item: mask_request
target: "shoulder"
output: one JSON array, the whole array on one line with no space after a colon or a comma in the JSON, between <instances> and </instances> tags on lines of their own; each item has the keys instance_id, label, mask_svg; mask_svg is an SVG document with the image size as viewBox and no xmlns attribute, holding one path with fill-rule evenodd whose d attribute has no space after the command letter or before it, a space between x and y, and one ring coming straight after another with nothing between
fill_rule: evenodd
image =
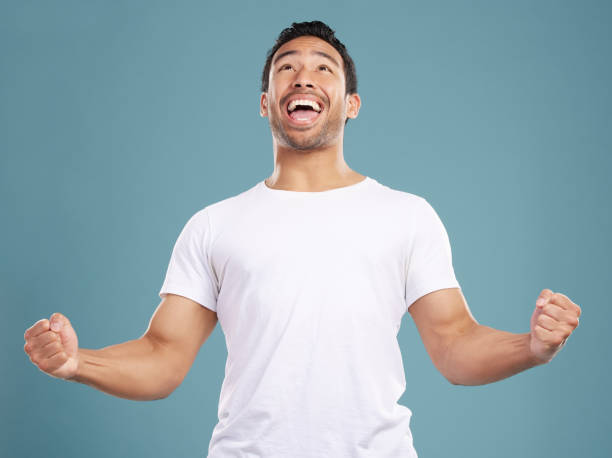
<instances>
[{"instance_id":1,"label":"shoulder","mask_svg":"<svg viewBox=\"0 0 612 458\"><path fill-rule=\"evenodd\" d=\"M253 195L253 191L255 190L255 186L250 188L237 194L209 204L198 210L190 216L187 224L195 226L209 226L212 221L224 220L234 215L240 214L244 209L248 207Z\"/></svg>"},{"instance_id":2,"label":"shoulder","mask_svg":"<svg viewBox=\"0 0 612 458\"><path fill-rule=\"evenodd\" d=\"M389 205L401 207L403 211L419 212L424 210L422 209L432 208L426 198L418 194L391 187L376 181L376 186L374 195L378 197L381 202L387 202Z\"/></svg>"},{"instance_id":3,"label":"shoulder","mask_svg":"<svg viewBox=\"0 0 612 458\"><path fill-rule=\"evenodd\" d=\"M208 205L200 211L207 213L212 221L230 219L235 215L239 215L251 206L256 197L258 184L237 194L215 202Z\"/></svg>"}]
</instances>

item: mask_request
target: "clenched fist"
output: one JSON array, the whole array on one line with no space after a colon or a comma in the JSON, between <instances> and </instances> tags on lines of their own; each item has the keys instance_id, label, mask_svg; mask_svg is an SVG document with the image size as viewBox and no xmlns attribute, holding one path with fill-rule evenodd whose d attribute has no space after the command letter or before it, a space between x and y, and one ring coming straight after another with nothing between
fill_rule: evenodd
<instances>
[{"instance_id":1,"label":"clenched fist","mask_svg":"<svg viewBox=\"0 0 612 458\"><path fill-rule=\"evenodd\" d=\"M43 318L26 330L24 336L25 342L24 349L32 362L42 371L55 378L68 379L76 375L78 364L78 338L68 319L60 313L54 313L49 320Z\"/></svg>"},{"instance_id":2,"label":"clenched fist","mask_svg":"<svg viewBox=\"0 0 612 458\"><path fill-rule=\"evenodd\" d=\"M544 289L536 302L536 307L531 318L530 347L532 354L539 360L545 363L549 362L561 349L570 335L578 325L581 308L566 296L560 293L554 293L549 289Z\"/></svg>"}]
</instances>

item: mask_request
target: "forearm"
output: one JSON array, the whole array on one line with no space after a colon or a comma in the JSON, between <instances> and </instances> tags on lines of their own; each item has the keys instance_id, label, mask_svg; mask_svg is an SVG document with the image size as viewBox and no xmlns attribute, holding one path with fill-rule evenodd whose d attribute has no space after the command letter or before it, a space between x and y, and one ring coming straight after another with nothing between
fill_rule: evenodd
<instances>
[{"instance_id":1,"label":"forearm","mask_svg":"<svg viewBox=\"0 0 612 458\"><path fill-rule=\"evenodd\" d=\"M77 374L68 380L85 384L111 395L132 400L152 400L165 398L174 390L177 385L177 371L168 365L172 359L167 349L144 336L137 339L99 349L78 349L79 358Z\"/></svg>"},{"instance_id":2,"label":"forearm","mask_svg":"<svg viewBox=\"0 0 612 458\"><path fill-rule=\"evenodd\" d=\"M506 378L542 363L533 356L530 350L530 333L516 334L499 330L479 324L466 334L456 337L447 348L443 368L445 377L455 385L481 385L491 383Z\"/></svg>"}]
</instances>

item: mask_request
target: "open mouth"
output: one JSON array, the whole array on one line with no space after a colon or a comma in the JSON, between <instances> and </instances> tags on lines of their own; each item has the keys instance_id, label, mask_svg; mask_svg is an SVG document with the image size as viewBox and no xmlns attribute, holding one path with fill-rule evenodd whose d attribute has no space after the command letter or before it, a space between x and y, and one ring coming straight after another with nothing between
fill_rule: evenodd
<instances>
[{"instance_id":1,"label":"open mouth","mask_svg":"<svg viewBox=\"0 0 612 458\"><path fill-rule=\"evenodd\" d=\"M294 122L298 124L309 124L314 122L320 115L323 110L322 106L317 101L304 99L293 99L287 106L287 113L289 118Z\"/></svg>"}]
</instances>

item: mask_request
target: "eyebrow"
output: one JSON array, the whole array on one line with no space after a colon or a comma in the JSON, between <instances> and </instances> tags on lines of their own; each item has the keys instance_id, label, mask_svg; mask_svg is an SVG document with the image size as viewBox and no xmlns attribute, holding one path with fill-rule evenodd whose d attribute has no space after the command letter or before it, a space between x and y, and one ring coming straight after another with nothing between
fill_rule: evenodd
<instances>
[{"instance_id":1,"label":"eyebrow","mask_svg":"<svg viewBox=\"0 0 612 458\"><path fill-rule=\"evenodd\" d=\"M323 57L326 58L332 62L335 66L339 68L340 66L336 60L333 57L326 53L321 51L316 51L312 50L310 54L315 54ZM273 65L275 65L279 60L288 55L297 54L299 54L299 52L295 50L289 50L284 52L283 52L274 58Z\"/></svg>"}]
</instances>

